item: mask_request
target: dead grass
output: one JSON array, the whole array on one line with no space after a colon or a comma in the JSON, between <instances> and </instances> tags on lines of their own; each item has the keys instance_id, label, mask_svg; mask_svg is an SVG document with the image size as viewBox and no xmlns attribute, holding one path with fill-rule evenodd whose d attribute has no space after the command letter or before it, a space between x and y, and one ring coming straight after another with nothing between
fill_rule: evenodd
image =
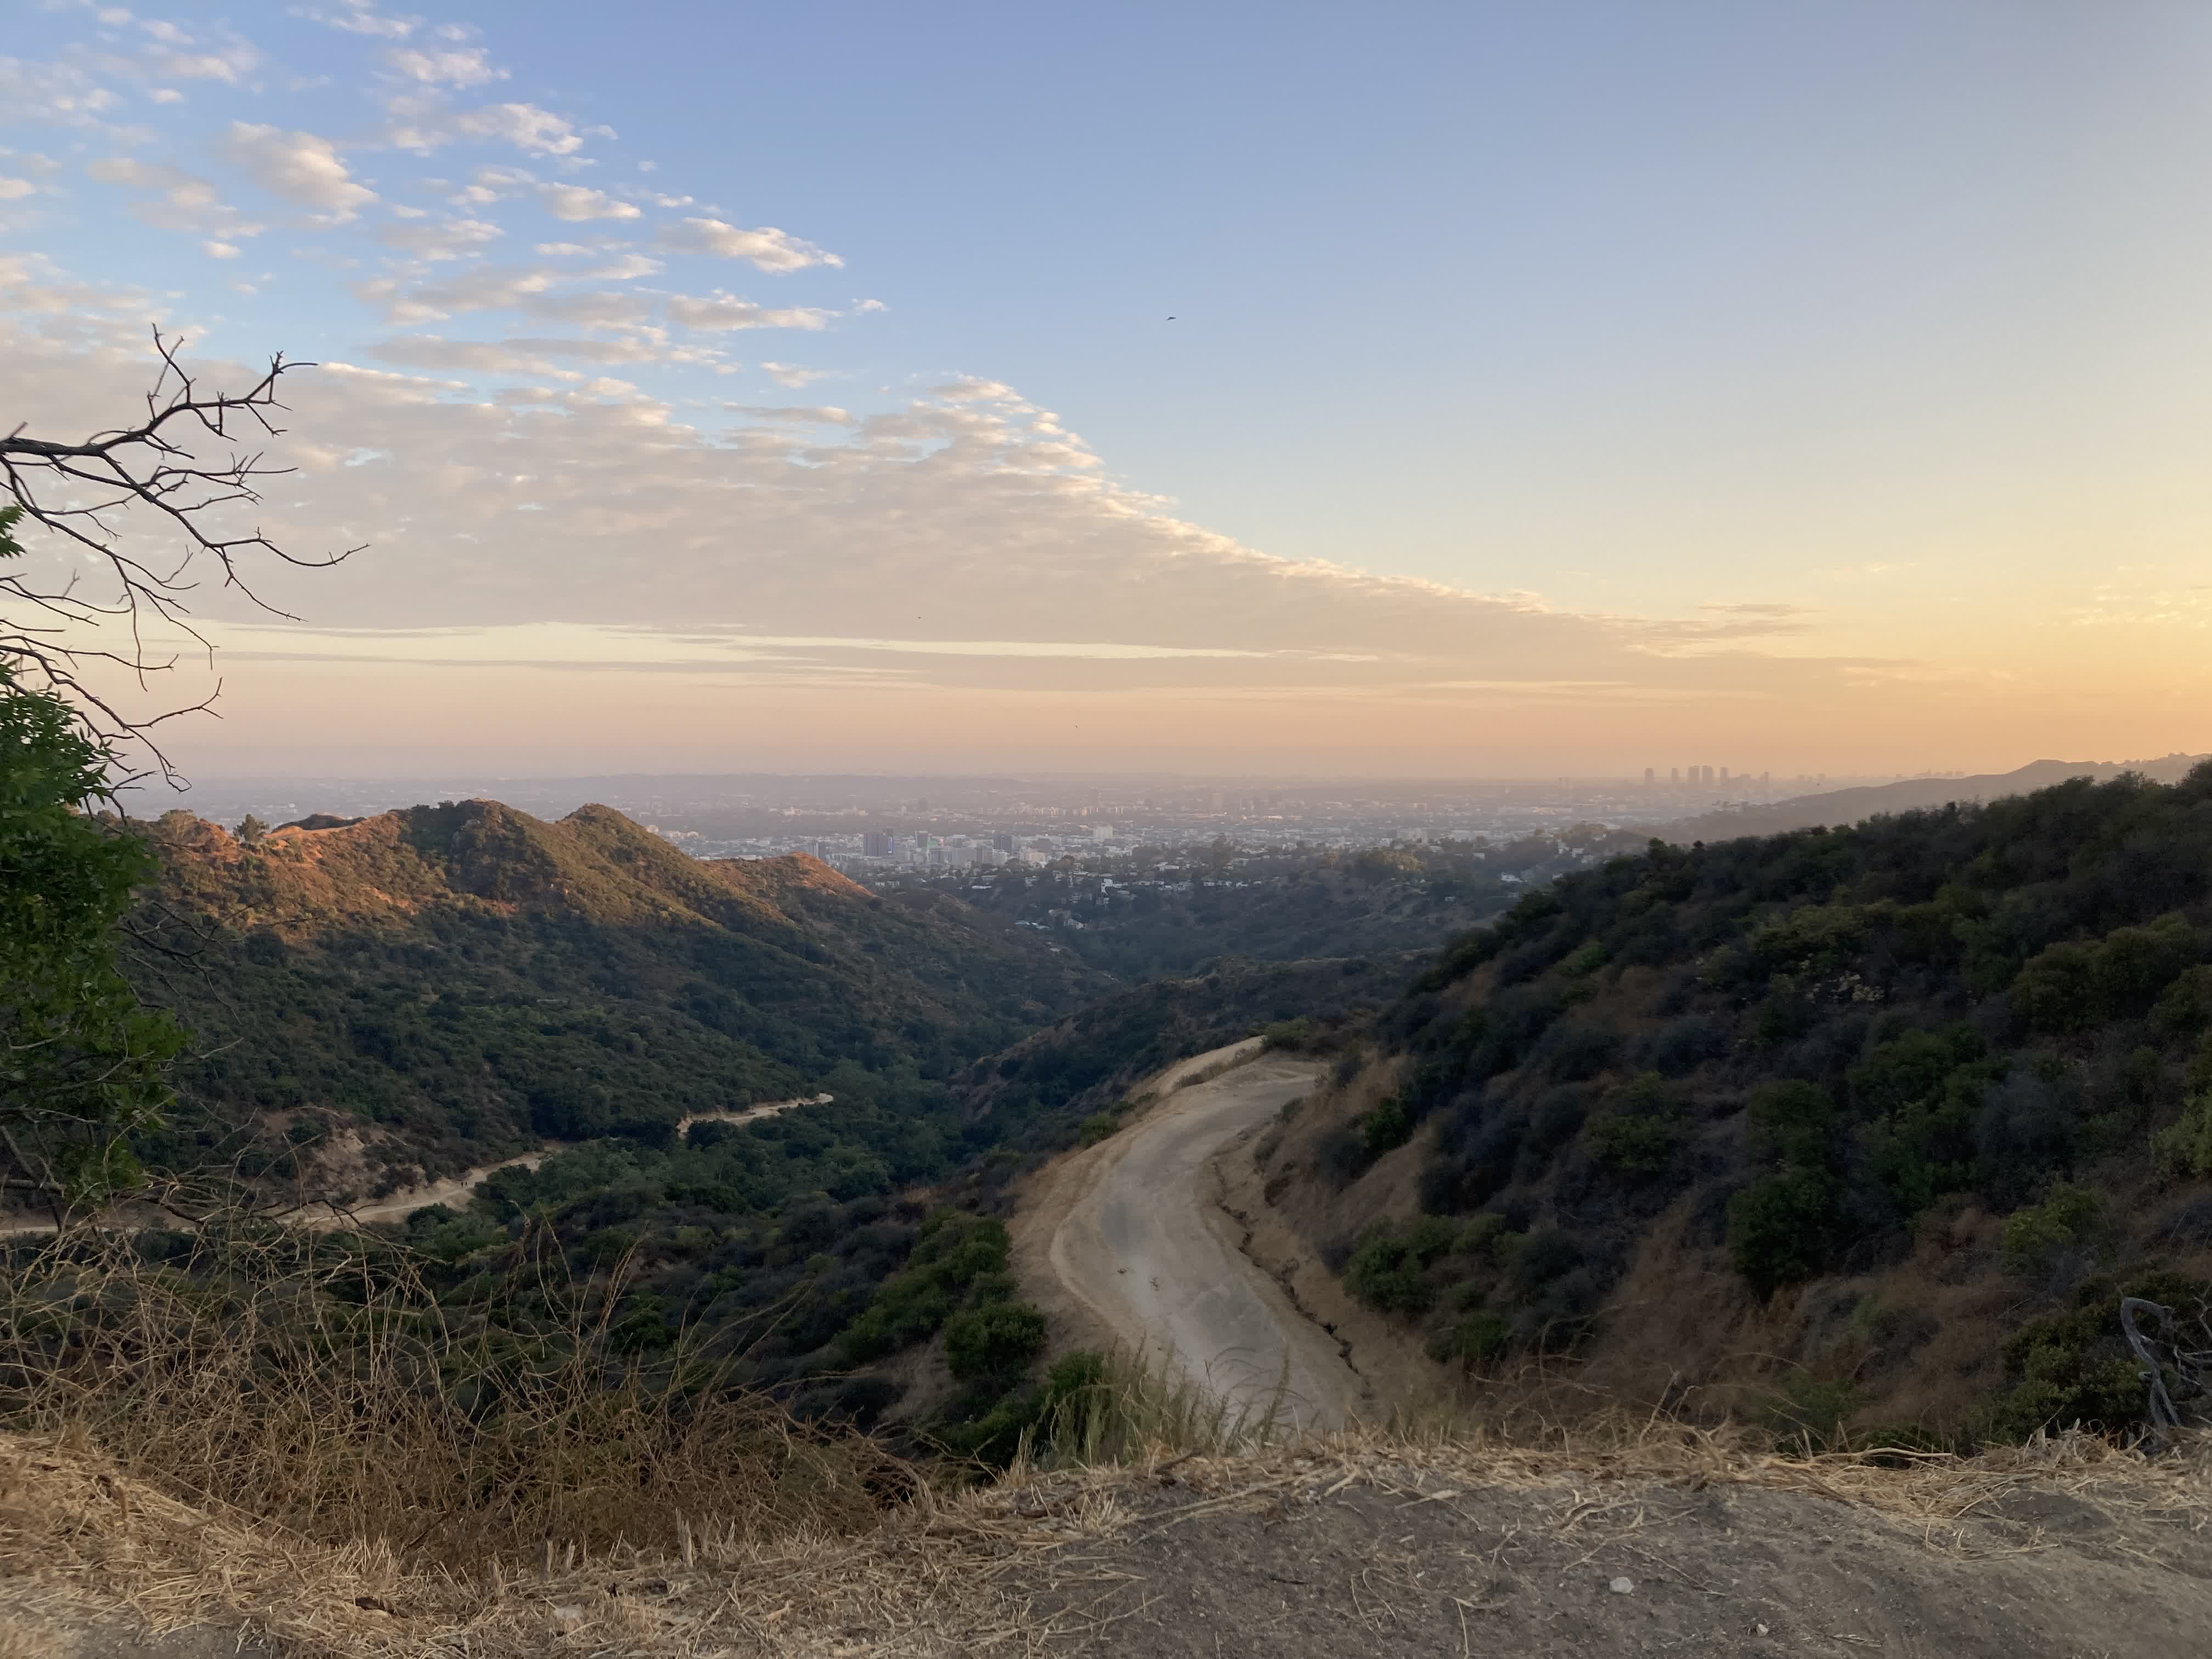
<instances>
[{"instance_id":1,"label":"dead grass","mask_svg":"<svg viewBox=\"0 0 2212 1659\"><path fill-rule=\"evenodd\" d=\"M1146 1447L1113 1464L1018 1462L994 1485L949 1496L924 1487L869 1532L843 1535L805 1528L774 1538L700 1529L660 1550L617 1546L521 1571L495 1565L471 1574L403 1564L388 1548L305 1543L187 1505L131 1477L70 1435L0 1440L0 1570L26 1620L64 1621L125 1608L158 1631L192 1626L246 1626L313 1653L387 1659L460 1653L491 1659L559 1652L695 1659L717 1655L1037 1654L1081 1633L1079 1620L1034 1617L1023 1588L1054 1563L1110 1564L1116 1540L1136 1541L1228 1511L1283 1513L1359 1487L1410 1504L1443 1501L1478 1489L1529 1493L1529 1524L1561 1532L1621 1525L1651 1493L1733 1486L1796 1492L1872 1510L1947 1555L1986 1549L1973 1524L2015 1490L2051 1491L2199 1530L2212 1522L2212 1458L2201 1438L2171 1457L2151 1462L2089 1437L2071 1436L1966 1460L1931 1455L1889 1468L1865 1455L1789 1458L1755 1449L1743 1437L1626 1419L1555 1445L1510 1444L1480 1434L1407 1436L1369 1430L1231 1452Z\"/></svg>"},{"instance_id":2,"label":"dead grass","mask_svg":"<svg viewBox=\"0 0 2212 1659\"><path fill-rule=\"evenodd\" d=\"M864 1529L915 1478L911 1469L864 1437L805 1432L773 1403L729 1385L730 1355L634 1353L616 1322L621 1274L580 1277L538 1240L518 1243L470 1296L441 1306L402 1251L363 1237L208 1231L182 1243L179 1258L149 1264L130 1238L82 1231L15 1252L0 1284L0 1425L101 1450L115 1474L277 1536L468 1566L626 1545L666 1546L700 1530L743 1538Z\"/></svg>"}]
</instances>

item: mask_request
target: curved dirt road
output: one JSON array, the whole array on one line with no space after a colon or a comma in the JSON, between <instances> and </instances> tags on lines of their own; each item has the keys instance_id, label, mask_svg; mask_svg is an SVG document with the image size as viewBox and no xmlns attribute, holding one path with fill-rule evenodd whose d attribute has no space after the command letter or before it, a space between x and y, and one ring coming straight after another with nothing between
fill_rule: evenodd
<instances>
[{"instance_id":1,"label":"curved dirt road","mask_svg":"<svg viewBox=\"0 0 2212 1659\"><path fill-rule=\"evenodd\" d=\"M1299 1313L1279 1286L1241 1253L1236 1224L1220 1207L1213 1164L1240 1137L1269 1121L1285 1103L1312 1089L1321 1069L1311 1064L1261 1056L1214 1079L1178 1089L1128 1128L1071 1159L1036 1198L1036 1226L1053 1228L1043 1255L1052 1274L1119 1340L1152 1357L1165 1352L1174 1367L1255 1422L1272 1415L1279 1427L1328 1429L1370 1413L1361 1383L1332 1338ZM1216 1064L1235 1052L1220 1049L1199 1060ZM1188 1061L1177 1072L1204 1068Z\"/></svg>"}]
</instances>

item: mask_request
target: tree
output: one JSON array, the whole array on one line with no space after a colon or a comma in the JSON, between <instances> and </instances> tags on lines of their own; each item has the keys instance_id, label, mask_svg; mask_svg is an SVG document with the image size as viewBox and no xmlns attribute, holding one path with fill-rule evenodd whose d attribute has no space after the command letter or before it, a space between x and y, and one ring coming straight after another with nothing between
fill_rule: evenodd
<instances>
[{"instance_id":1,"label":"tree","mask_svg":"<svg viewBox=\"0 0 2212 1659\"><path fill-rule=\"evenodd\" d=\"M180 630L204 647L207 642L191 624L186 597L212 561L223 587L237 590L264 611L295 620L258 597L252 567L262 556L304 568L331 565L357 549L313 558L298 557L235 520L236 509L260 505L262 483L291 471L236 445L283 435L274 420L282 377L306 365L275 355L264 375L244 392L205 390L181 360L182 341L153 334L159 366L142 421L71 441L25 435L27 420L0 440L0 477L9 504L0 510L0 659L21 688L59 694L94 734L112 744L137 739L167 774L169 768L149 728L214 700L152 714L124 712L100 682L104 665L139 682L176 664L151 653L143 637L149 624ZM44 534L43 549L61 556L69 573L47 579L30 573L15 526ZM126 544L118 529L131 511L151 515L152 538ZM83 592L76 567L88 563L105 592Z\"/></svg>"},{"instance_id":2,"label":"tree","mask_svg":"<svg viewBox=\"0 0 2212 1659\"><path fill-rule=\"evenodd\" d=\"M261 482L288 471L234 446L240 437L276 437L281 377L296 367L279 355L244 392L204 390L157 328L153 341L160 365L141 420L75 441L26 435L27 420L0 440L0 1189L33 1197L61 1215L141 1184L128 1137L156 1124L172 1097L167 1078L187 1037L168 1014L143 1007L120 969L136 888L153 873L152 856L116 811L118 789L132 779L118 745L136 744L175 778L149 729L179 712L126 712L112 701L103 678L117 669L140 682L174 664L150 656L144 635L149 623L180 629L198 641L184 599L211 561L222 581L267 611L246 580L258 555L299 566L325 566L347 556L301 559L234 521L236 508L259 504ZM41 576L17 532L39 535L40 552L58 555L61 574ZM125 543L118 529L134 511L155 533ZM80 591L83 565L107 591Z\"/></svg>"},{"instance_id":3,"label":"tree","mask_svg":"<svg viewBox=\"0 0 2212 1659\"><path fill-rule=\"evenodd\" d=\"M143 1008L118 967L118 951L134 887L150 872L152 860L140 841L82 809L108 798L112 751L86 732L76 711L52 693L24 688L0 665L0 1187L62 1211L96 1202L138 1183L139 1173L124 1143L130 1132L154 1124L170 1097L167 1068L185 1045L185 1033L166 1014Z\"/></svg>"}]
</instances>

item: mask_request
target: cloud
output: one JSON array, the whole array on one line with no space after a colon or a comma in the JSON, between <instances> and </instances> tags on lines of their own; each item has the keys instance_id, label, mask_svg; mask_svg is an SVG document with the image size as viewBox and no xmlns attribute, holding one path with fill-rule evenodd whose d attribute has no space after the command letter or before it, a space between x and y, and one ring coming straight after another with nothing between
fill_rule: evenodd
<instances>
[{"instance_id":1,"label":"cloud","mask_svg":"<svg viewBox=\"0 0 2212 1659\"><path fill-rule=\"evenodd\" d=\"M203 251L208 257L220 260L234 259L240 256L242 250L234 244L212 240L203 242Z\"/></svg>"},{"instance_id":2,"label":"cloud","mask_svg":"<svg viewBox=\"0 0 2212 1659\"><path fill-rule=\"evenodd\" d=\"M386 61L397 72L424 85L467 88L508 79L508 71L493 67L488 61L486 52L482 47L428 49L398 48L388 52Z\"/></svg>"},{"instance_id":3,"label":"cloud","mask_svg":"<svg viewBox=\"0 0 2212 1659\"><path fill-rule=\"evenodd\" d=\"M457 259L473 254L504 235L501 227L475 217L453 217L434 222L423 220L380 225L376 232L380 243L424 260L439 261Z\"/></svg>"},{"instance_id":4,"label":"cloud","mask_svg":"<svg viewBox=\"0 0 2212 1659\"><path fill-rule=\"evenodd\" d=\"M617 199L599 190L572 185L550 184L539 187L538 199L551 216L568 222L634 219L641 216L641 210L631 204Z\"/></svg>"},{"instance_id":5,"label":"cloud","mask_svg":"<svg viewBox=\"0 0 2212 1659\"><path fill-rule=\"evenodd\" d=\"M655 240L668 248L747 261L763 271L793 270L815 265L842 266L843 260L836 255L771 226L747 230L714 218L686 218L677 225L662 227Z\"/></svg>"},{"instance_id":6,"label":"cloud","mask_svg":"<svg viewBox=\"0 0 2212 1659\"><path fill-rule=\"evenodd\" d=\"M605 326L647 322L653 310L653 301L641 295L613 291L556 293L556 289L579 281L623 281L657 270L655 262L635 256L596 270L578 271L556 265L477 266L445 278L408 287L391 276L357 282L353 291L363 301L380 308L387 324L405 326L479 312L511 310L574 325Z\"/></svg>"},{"instance_id":7,"label":"cloud","mask_svg":"<svg viewBox=\"0 0 2212 1659\"><path fill-rule=\"evenodd\" d=\"M374 191L355 182L331 141L311 133L234 121L219 149L224 158L240 168L263 189L295 205L318 210L332 222L348 222L365 206L377 199Z\"/></svg>"},{"instance_id":8,"label":"cloud","mask_svg":"<svg viewBox=\"0 0 2212 1659\"><path fill-rule=\"evenodd\" d=\"M817 370L770 362L763 362L760 366L763 371L778 384L789 389L801 389L814 380L828 377L829 371Z\"/></svg>"},{"instance_id":9,"label":"cloud","mask_svg":"<svg viewBox=\"0 0 2212 1659\"><path fill-rule=\"evenodd\" d=\"M831 313L820 309L807 307L770 308L720 292L708 297L672 295L666 302L669 319L687 327L707 331L722 331L764 328L787 328L817 331L826 327Z\"/></svg>"},{"instance_id":10,"label":"cloud","mask_svg":"<svg viewBox=\"0 0 2212 1659\"><path fill-rule=\"evenodd\" d=\"M259 235L264 226L247 221L237 209L223 202L213 182L174 166L127 157L112 157L88 163L84 171L91 179L141 193L129 209L134 217L157 228L233 239Z\"/></svg>"},{"instance_id":11,"label":"cloud","mask_svg":"<svg viewBox=\"0 0 2212 1659\"><path fill-rule=\"evenodd\" d=\"M295 8L294 15L353 33L382 39L405 40L422 23L421 18L389 16L377 13L372 0L340 0L337 11L312 7Z\"/></svg>"},{"instance_id":12,"label":"cloud","mask_svg":"<svg viewBox=\"0 0 2212 1659\"><path fill-rule=\"evenodd\" d=\"M558 156L570 155L581 149L583 141L569 120L531 104L506 102L453 116L451 125L461 134L504 141L527 153Z\"/></svg>"},{"instance_id":13,"label":"cloud","mask_svg":"<svg viewBox=\"0 0 2212 1659\"><path fill-rule=\"evenodd\" d=\"M0 201L21 199L35 193L37 186L29 179L0 175Z\"/></svg>"}]
</instances>

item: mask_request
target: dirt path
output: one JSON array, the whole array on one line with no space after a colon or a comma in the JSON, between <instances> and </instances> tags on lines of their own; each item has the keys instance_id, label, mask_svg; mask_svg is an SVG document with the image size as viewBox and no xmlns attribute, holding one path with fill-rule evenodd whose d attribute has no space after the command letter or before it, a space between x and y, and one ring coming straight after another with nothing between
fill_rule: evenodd
<instances>
[{"instance_id":1,"label":"dirt path","mask_svg":"<svg viewBox=\"0 0 2212 1659\"><path fill-rule=\"evenodd\" d=\"M518 1166L535 1170L556 1146L467 1170L446 1179L398 1190L382 1198L349 1206L318 1200L286 1218L290 1224L319 1231L334 1231L341 1227L403 1220L416 1211L434 1206L462 1204L494 1172ZM673 1132L679 1137L696 1123L716 1122L739 1125L765 1120L800 1106L830 1103L835 1098L830 1093L754 1104L741 1109L688 1115L677 1122ZM55 1231L52 1221L27 1219L0 1223L0 1237L47 1235Z\"/></svg>"},{"instance_id":2,"label":"dirt path","mask_svg":"<svg viewBox=\"0 0 2212 1659\"><path fill-rule=\"evenodd\" d=\"M1169 1361L1238 1411L1276 1415L1286 1426L1333 1428L1371 1413L1373 1403L1331 1337L1301 1316L1280 1289L1241 1254L1236 1225L1219 1205L1215 1160L1236 1141L1272 1119L1284 1103L1313 1088L1321 1069L1310 1063L1255 1056L1217 1078L1176 1087L1176 1081L1257 1050L1242 1043L1180 1063L1148 1085L1161 1103L1118 1134L1061 1162L1028 1195L1017 1220L1017 1262L1034 1282L1044 1277L1085 1316L1090 1332Z\"/></svg>"}]
</instances>

